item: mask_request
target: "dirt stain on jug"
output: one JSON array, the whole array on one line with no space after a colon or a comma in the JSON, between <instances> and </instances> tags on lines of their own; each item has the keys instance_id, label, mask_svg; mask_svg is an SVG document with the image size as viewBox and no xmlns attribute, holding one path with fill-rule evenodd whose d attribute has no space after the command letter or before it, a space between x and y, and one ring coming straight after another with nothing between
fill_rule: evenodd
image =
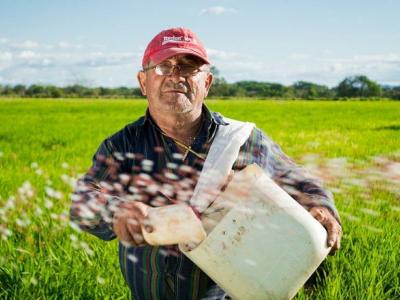
<instances>
[{"instance_id":1,"label":"dirt stain on jug","mask_svg":"<svg viewBox=\"0 0 400 300\"><path fill-rule=\"evenodd\" d=\"M246 232L246 228L244 226L240 226L238 229L238 230L233 238L235 241L240 242L243 234Z\"/></svg>"}]
</instances>

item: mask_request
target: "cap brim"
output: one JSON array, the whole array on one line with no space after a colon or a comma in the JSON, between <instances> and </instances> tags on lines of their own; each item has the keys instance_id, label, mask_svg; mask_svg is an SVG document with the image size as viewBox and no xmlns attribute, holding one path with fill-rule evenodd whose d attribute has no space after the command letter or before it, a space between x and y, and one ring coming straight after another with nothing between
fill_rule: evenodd
<instances>
[{"instance_id":1,"label":"cap brim","mask_svg":"<svg viewBox=\"0 0 400 300\"><path fill-rule=\"evenodd\" d=\"M172 47L170 48L164 49L150 56L150 60L155 64L158 64L167 59L176 55L183 54L188 54L196 56L202 59L205 63L210 64L210 61L201 54L197 52L190 49L180 48L176 47Z\"/></svg>"}]
</instances>

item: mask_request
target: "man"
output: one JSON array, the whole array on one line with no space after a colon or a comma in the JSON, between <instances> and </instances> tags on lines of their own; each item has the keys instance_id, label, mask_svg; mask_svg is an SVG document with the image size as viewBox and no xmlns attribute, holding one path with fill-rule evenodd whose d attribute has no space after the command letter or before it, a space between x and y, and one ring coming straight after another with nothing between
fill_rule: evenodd
<instances>
[{"instance_id":1,"label":"man","mask_svg":"<svg viewBox=\"0 0 400 300\"><path fill-rule=\"evenodd\" d=\"M137 75L141 90L148 100L147 114L105 140L100 146L94 157L93 166L79 183L71 210L71 218L85 230L105 240L119 239L119 254L121 269L135 299L222 299L225 293L195 265L174 247L154 247L146 244L141 231L142 224L150 232L151 227L145 225L148 207L166 205L183 201L189 203L209 150L219 130L231 125L220 114L209 111L204 102L213 81L210 65L205 48L194 33L185 28L172 28L161 32L153 38L145 50L142 63L143 69ZM326 228L328 233L328 243L334 253L340 246L341 230L339 218L331 196L316 182L306 177L301 170L261 130L254 128L240 149L239 153L232 167L234 171L242 169L249 164L256 163L260 166Z\"/></svg>"}]
</instances>

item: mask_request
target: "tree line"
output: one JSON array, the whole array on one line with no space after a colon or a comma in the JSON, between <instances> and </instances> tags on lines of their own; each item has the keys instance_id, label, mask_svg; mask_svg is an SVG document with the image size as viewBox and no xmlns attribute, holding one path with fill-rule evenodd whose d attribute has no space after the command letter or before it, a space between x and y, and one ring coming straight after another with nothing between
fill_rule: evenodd
<instances>
[{"instance_id":1,"label":"tree line","mask_svg":"<svg viewBox=\"0 0 400 300\"><path fill-rule=\"evenodd\" d=\"M400 100L400 86L388 86L380 85L363 75L359 75L347 77L336 86L331 88L326 86L304 81L298 81L291 85L287 86L278 83L251 81L241 81L233 83L229 83L223 78L218 76L218 70L214 69L215 78L213 84L209 93L209 97L216 98L246 97L261 98L274 98L322 99L330 99L335 100L351 98L388 98ZM19 84L14 86L8 85L0 85L0 96L13 97L55 98L143 98L140 88L117 87L116 88L96 87L88 87L77 84L64 87L60 87L52 85L38 85L36 84L28 86Z\"/></svg>"}]
</instances>

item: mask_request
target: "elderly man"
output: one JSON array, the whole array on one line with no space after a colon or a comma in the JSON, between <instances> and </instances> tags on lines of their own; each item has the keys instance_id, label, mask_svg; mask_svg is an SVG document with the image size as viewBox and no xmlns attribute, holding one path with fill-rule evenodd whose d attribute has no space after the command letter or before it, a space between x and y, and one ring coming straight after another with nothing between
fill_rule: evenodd
<instances>
[{"instance_id":1,"label":"elderly man","mask_svg":"<svg viewBox=\"0 0 400 300\"><path fill-rule=\"evenodd\" d=\"M188 195L195 187L210 148L218 132L232 125L218 113L212 112L203 104L212 83L213 77L205 48L194 33L185 28L172 28L161 32L154 37L145 50L142 63L143 68L137 76L143 94L148 99L148 108L145 115L105 140L100 146L94 157L93 166L79 183L71 210L71 218L85 230L105 240L119 239L119 258L122 271L135 299L223 299L226 293L174 246L156 247L146 244L141 229L146 220L147 209L152 206L160 206L189 200L182 197L182 190ZM328 232L328 243L333 252L340 247L341 229L339 218L331 196L316 182L306 177L298 167L283 153L277 145L258 128L254 128L240 147L239 153L232 166L232 170L240 170L252 163L258 164L322 224ZM149 232L153 228L145 227Z\"/></svg>"}]
</instances>

